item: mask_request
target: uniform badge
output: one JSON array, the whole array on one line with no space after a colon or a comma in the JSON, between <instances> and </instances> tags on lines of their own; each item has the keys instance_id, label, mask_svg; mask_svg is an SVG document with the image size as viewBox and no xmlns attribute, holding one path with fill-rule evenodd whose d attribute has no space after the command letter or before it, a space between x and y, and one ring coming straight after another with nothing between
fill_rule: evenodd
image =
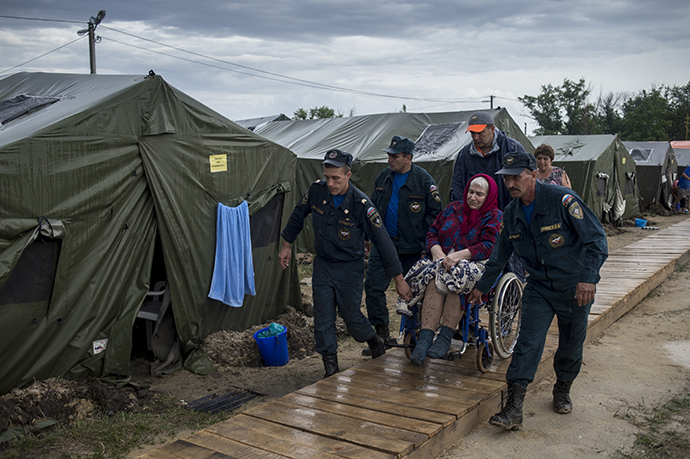
<instances>
[{"instance_id":1,"label":"uniform badge","mask_svg":"<svg viewBox=\"0 0 690 459\"><path fill-rule=\"evenodd\" d=\"M504 224L503 221L501 221L498 234L500 235L502 232L504 228Z\"/></svg>"},{"instance_id":2,"label":"uniform badge","mask_svg":"<svg viewBox=\"0 0 690 459\"><path fill-rule=\"evenodd\" d=\"M328 153L328 157L331 159L336 158L338 156L338 152L334 150L333 150Z\"/></svg>"},{"instance_id":3,"label":"uniform badge","mask_svg":"<svg viewBox=\"0 0 690 459\"><path fill-rule=\"evenodd\" d=\"M565 194L562 198L562 202L563 204L566 208L571 204L574 199L574 197L573 196L569 194Z\"/></svg>"},{"instance_id":4,"label":"uniform badge","mask_svg":"<svg viewBox=\"0 0 690 459\"><path fill-rule=\"evenodd\" d=\"M412 202L410 205L410 210L414 213L419 213L421 210L421 205L417 202Z\"/></svg>"},{"instance_id":5,"label":"uniform badge","mask_svg":"<svg viewBox=\"0 0 690 459\"><path fill-rule=\"evenodd\" d=\"M345 240L344 241L349 239L351 235L349 230L346 228L340 228L338 231L338 236L341 240Z\"/></svg>"},{"instance_id":6,"label":"uniform badge","mask_svg":"<svg viewBox=\"0 0 690 459\"><path fill-rule=\"evenodd\" d=\"M568 209L568 211L570 215L577 219L583 219L583 212L578 202L573 202Z\"/></svg>"},{"instance_id":7,"label":"uniform badge","mask_svg":"<svg viewBox=\"0 0 690 459\"><path fill-rule=\"evenodd\" d=\"M382 222L378 212L374 207L370 207L367 211L367 216L373 226L377 228L381 228L382 226Z\"/></svg>"},{"instance_id":8,"label":"uniform badge","mask_svg":"<svg viewBox=\"0 0 690 459\"><path fill-rule=\"evenodd\" d=\"M561 234L557 233L554 233L549 236L549 245L554 248L556 248L561 247L564 243L565 242L564 238Z\"/></svg>"},{"instance_id":9,"label":"uniform badge","mask_svg":"<svg viewBox=\"0 0 690 459\"><path fill-rule=\"evenodd\" d=\"M303 196L301 202L304 206L308 201L309 197L309 192L307 191Z\"/></svg>"},{"instance_id":10,"label":"uniform badge","mask_svg":"<svg viewBox=\"0 0 690 459\"><path fill-rule=\"evenodd\" d=\"M515 157L513 156L507 156L504 160L504 164L507 166L511 166L513 163L515 159Z\"/></svg>"},{"instance_id":11,"label":"uniform badge","mask_svg":"<svg viewBox=\"0 0 690 459\"><path fill-rule=\"evenodd\" d=\"M440 203L441 202L440 195L438 189L435 184L434 186L433 183L430 187L430 192L432 196L436 201Z\"/></svg>"}]
</instances>

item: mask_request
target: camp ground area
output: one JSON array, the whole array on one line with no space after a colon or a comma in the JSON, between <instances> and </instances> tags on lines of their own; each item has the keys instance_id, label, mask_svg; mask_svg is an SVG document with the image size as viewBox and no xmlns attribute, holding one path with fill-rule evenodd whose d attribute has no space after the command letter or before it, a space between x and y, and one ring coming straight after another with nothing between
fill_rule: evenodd
<instances>
[{"instance_id":1,"label":"camp ground area","mask_svg":"<svg viewBox=\"0 0 690 459\"><path fill-rule=\"evenodd\" d=\"M273 401L256 405L228 420L139 456L143 458L238 457L274 458L279 457L305 458L336 457L365 458L434 458L494 413L506 387L504 377L508 361L496 361L488 373L482 374L476 369L474 359L462 359L458 361L431 361L421 367L411 365L401 351L391 351L381 358L363 363ZM590 317L588 340L592 340L637 304L665 279L675 268L690 259L690 241L686 236L690 228L690 220L685 220L628 246L611 252L601 271L602 278ZM551 360L558 341L553 324L535 382L552 375Z\"/></svg>"}]
</instances>

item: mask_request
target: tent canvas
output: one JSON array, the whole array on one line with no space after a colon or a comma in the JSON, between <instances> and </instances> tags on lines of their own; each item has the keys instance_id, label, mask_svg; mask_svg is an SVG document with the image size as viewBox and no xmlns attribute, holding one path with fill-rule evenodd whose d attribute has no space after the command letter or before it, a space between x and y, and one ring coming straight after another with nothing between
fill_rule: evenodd
<instances>
[{"instance_id":1,"label":"tent canvas","mask_svg":"<svg viewBox=\"0 0 690 459\"><path fill-rule=\"evenodd\" d=\"M672 141L671 143L677 163L677 178L681 177L680 176L689 165L690 167L690 141Z\"/></svg>"},{"instance_id":2,"label":"tent canvas","mask_svg":"<svg viewBox=\"0 0 690 459\"><path fill-rule=\"evenodd\" d=\"M4 118L0 133L0 307L3 317L0 327L0 393L45 377L60 376L71 379L93 376L128 376L133 325L149 287L152 272L166 272L176 329L182 345L185 367L198 373L212 370L199 344L206 335L220 329L240 330L282 314L286 304L300 305L297 270L283 272L275 261L279 248L279 231L291 211L296 157L290 151L239 126L167 84L160 76L86 75L19 73L0 80L0 109L9 109L14 115ZM257 296L246 296L243 307L233 308L208 298L214 264L216 205L236 206L248 201ZM51 104L25 104L31 98L55 98ZM158 244L163 257L153 258Z\"/></svg>"},{"instance_id":3,"label":"tent canvas","mask_svg":"<svg viewBox=\"0 0 690 459\"><path fill-rule=\"evenodd\" d=\"M553 164L565 169L571 180L572 187L599 218L602 222L620 225L623 219L631 218L639 215L639 193L636 175L635 164L627 150L617 135L553 135L529 137L533 145L549 144L554 148L555 154Z\"/></svg>"},{"instance_id":4,"label":"tent canvas","mask_svg":"<svg viewBox=\"0 0 690 459\"><path fill-rule=\"evenodd\" d=\"M471 141L470 134L465 132L469 118L476 110L468 111L433 113L397 113L366 115L331 119L280 121L269 123L257 128L255 132L288 148L297 155L296 194L303 195L313 181L323 177L322 161L326 151L335 147L354 155L352 183L369 196L372 192L376 177L387 165L387 155L382 149L389 146L392 137L396 135L409 138L418 144L414 153L414 163L426 169L434 178L440 191L444 204L448 203L455 160L460 149ZM532 145L505 109L501 108L494 110L485 110L493 116L497 127L522 144L527 151L533 151ZM313 229L308 218L303 229L297 240L297 250L313 252Z\"/></svg>"},{"instance_id":5,"label":"tent canvas","mask_svg":"<svg viewBox=\"0 0 690 459\"><path fill-rule=\"evenodd\" d=\"M670 209L673 200L671 190L672 184L675 178L677 166L673 149L669 142L641 142L625 141L624 143L636 165L641 210L647 210L657 204Z\"/></svg>"}]
</instances>

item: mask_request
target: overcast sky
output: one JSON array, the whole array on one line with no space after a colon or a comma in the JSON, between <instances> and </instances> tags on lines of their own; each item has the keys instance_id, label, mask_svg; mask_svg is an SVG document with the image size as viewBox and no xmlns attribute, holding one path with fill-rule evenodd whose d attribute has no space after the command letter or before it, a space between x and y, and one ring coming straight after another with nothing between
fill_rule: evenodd
<instances>
[{"instance_id":1,"label":"overcast sky","mask_svg":"<svg viewBox=\"0 0 690 459\"><path fill-rule=\"evenodd\" d=\"M687 0L505 1L459 1L295 0L251 1L219 0L113 1L1 0L0 15L73 22L34 21L0 17L0 78L20 71L89 73L88 39L76 35L101 8L108 13L95 32L102 39L96 46L97 72L103 74L146 74L152 69L171 84L229 118L244 119L283 113L291 117L296 109L326 105L347 116L401 111L404 103L408 112L433 112L489 108L489 95L495 95L494 104L506 107L522 128L527 122L529 134L536 127L516 97L539 94L541 86L584 78L591 86L593 97L610 92L636 92L657 85L686 85L690 80L690 4ZM324 84L332 89L317 89Z\"/></svg>"}]
</instances>

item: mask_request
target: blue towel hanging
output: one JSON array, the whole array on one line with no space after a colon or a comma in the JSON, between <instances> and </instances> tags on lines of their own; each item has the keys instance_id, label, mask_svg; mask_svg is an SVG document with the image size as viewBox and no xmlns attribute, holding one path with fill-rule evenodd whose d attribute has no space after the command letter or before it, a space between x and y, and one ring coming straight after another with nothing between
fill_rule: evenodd
<instances>
[{"instance_id":1,"label":"blue towel hanging","mask_svg":"<svg viewBox=\"0 0 690 459\"><path fill-rule=\"evenodd\" d=\"M247 202L243 201L238 207L232 208L219 203L217 209L216 249L214 269L211 287L208 297L217 300L234 307L241 307L245 294L256 295L251 245L248 206Z\"/></svg>"}]
</instances>

